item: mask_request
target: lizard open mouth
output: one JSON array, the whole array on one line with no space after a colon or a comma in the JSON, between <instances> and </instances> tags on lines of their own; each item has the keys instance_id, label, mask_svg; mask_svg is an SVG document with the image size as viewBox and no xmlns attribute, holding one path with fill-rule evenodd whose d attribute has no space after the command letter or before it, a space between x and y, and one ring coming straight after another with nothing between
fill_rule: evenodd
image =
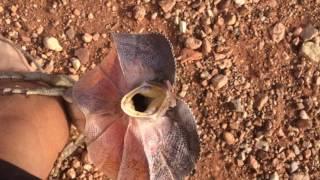
<instances>
[{"instance_id":1,"label":"lizard open mouth","mask_svg":"<svg viewBox=\"0 0 320 180\"><path fill-rule=\"evenodd\" d=\"M124 112L128 115L132 117L147 117L155 115L159 113L162 108L165 108L165 105L167 101L167 89L166 89L154 84L145 83L140 86L126 94L122 99L121 102L121 107Z\"/></svg>"}]
</instances>

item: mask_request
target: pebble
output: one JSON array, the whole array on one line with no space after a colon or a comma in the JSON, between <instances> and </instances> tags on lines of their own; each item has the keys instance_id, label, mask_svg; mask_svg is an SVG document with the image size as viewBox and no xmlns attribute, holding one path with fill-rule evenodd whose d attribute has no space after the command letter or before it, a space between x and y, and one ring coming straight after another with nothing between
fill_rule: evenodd
<instances>
[{"instance_id":1,"label":"pebble","mask_svg":"<svg viewBox=\"0 0 320 180\"><path fill-rule=\"evenodd\" d=\"M211 53L212 49L212 45L210 41L206 38L206 39L203 40L202 45L203 43L202 47L202 51L204 55L209 55Z\"/></svg>"},{"instance_id":2,"label":"pebble","mask_svg":"<svg viewBox=\"0 0 320 180\"><path fill-rule=\"evenodd\" d=\"M72 58L71 60L72 66L76 72L77 71L80 69L81 65L81 64L80 60L76 58Z\"/></svg>"},{"instance_id":3,"label":"pebble","mask_svg":"<svg viewBox=\"0 0 320 180\"><path fill-rule=\"evenodd\" d=\"M306 120L310 119L310 118L305 110L301 110L299 113L299 117L304 120Z\"/></svg>"},{"instance_id":4,"label":"pebble","mask_svg":"<svg viewBox=\"0 0 320 180\"><path fill-rule=\"evenodd\" d=\"M310 24L308 25L304 28L303 29L300 35L301 37L304 41L308 41L312 39L318 35L319 33L319 31L312 25Z\"/></svg>"},{"instance_id":5,"label":"pebble","mask_svg":"<svg viewBox=\"0 0 320 180\"><path fill-rule=\"evenodd\" d=\"M312 125L310 121L308 120L303 119L299 119L296 121L296 125L295 123L296 127L298 127L300 129L308 129L312 127Z\"/></svg>"},{"instance_id":6,"label":"pebble","mask_svg":"<svg viewBox=\"0 0 320 180\"><path fill-rule=\"evenodd\" d=\"M74 9L73 14L77 16L80 16L81 13L80 10L76 9Z\"/></svg>"},{"instance_id":7,"label":"pebble","mask_svg":"<svg viewBox=\"0 0 320 180\"><path fill-rule=\"evenodd\" d=\"M269 143L268 142L263 140L259 140L256 144L256 148L267 152L269 151Z\"/></svg>"},{"instance_id":8,"label":"pebble","mask_svg":"<svg viewBox=\"0 0 320 180\"><path fill-rule=\"evenodd\" d=\"M151 19L154 20L157 18L158 14L159 13L155 12L151 15Z\"/></svg>"},{"instance_id":9,"label":"pebble","mask_svg":"<svg viewBox=\"0 0 320 180\"><path fill-rule=\"evenodd\" d=\"M179 23L179 31L182 33L186 33L187 29L187 25L186 21L181 20Z\"/></svg>"},{"instance_id":10,"label":"pebble","mask_svg":"<svg viewBox=\"0 0 320 180\"><path fill-rule=\"evenodd\" d=\"M43 33L44 29L44 28L45 27L41 26L36 29L36 33L39 35Z\"/></svg>"},{"instance_id":11,"label":"pebble","mask_svg":"<svg viewBox=\"0 0 320 180\"><path fill-rule=\"evenodd\" d=\"M244 109L242 103L241 104L241 99L239 98L237 99L235 99L231 101L232 105L232 109L236 112L243 112Z\"/></svg>"},{"instance_id":12,"label":"pebble","mask_svg":"<svg viewBox=\"0 0 320 180\"><path fill-rule=\"evenodd\" d=\"M87 33L86 33L82 36L82 40L86 43L90 43L91 42L93 38L91 34Z\"/></svg>"},{"instance_id":13,"label":"pebble","mask_svg":"<svg viewBox=\"0 0 320 180\"><path fill-rule=\"evenodd\" d=\"M89 171L91 171L93 169L92 165L88 164L86 164L83 166L84 170Z\"/></svg>"},{"instance_id":14,"label":"pebble","mask_svg":"<svg viewBox=\"0 0 320 180\"><path fill-rule=\"evenodd\" d=\"M302 55L308 58L312 61L317 63L320 62L320 45L317 44L313 42L304 42L301 48L300 53Z\"/></svg>"},{"instance_id":15,"label":"pebble","mask_svg":"<svg viewBox=\"0 0 320 180\"><path fill-rule=\"evenodd\" d=\"M213 86L215 89L219 89L225 86L228 82L228 77L225 75L220 74L216 75L214 78L213 76L212 82L211 80Z\"/></svg>"},{"instance_id":16,"label":"pebble","mask_svg":"<svg viewBox=\"0 0 320 180\"><path fill-rule=\"evenodd\" d=\"M300 149L295 143L292 147L295 154L298 155L300 154Z\"/></svg>"},{"instance_id":17,"label":"pebble","mask_svg":"<svg viewBox=\"0 0 320 180\"><path fill-rule=\"evenodd\" d=\"M255 158L255 157L251 155L249 158L249 163L252 168L256 170L258 170L260 168L260 164L259 163Z\"/></svg>"},{"instance_id":18,"label":"pebble","mask_svg":"<svg viewBox=\"0 0 320 180\"><path fill-rule=\"evenodd\" d=\"M186 84L184 84L183 83L182 88L179 94L180 97L185 97L189 88L190 87Z\"/></svg>"},{"instance_id":19,"label":"pebble","mask_svg":"<svg viewBox=\"0 0 320 180\"><path fill-rule=\"evenodd\" d=\"M49 49L55 51L62 51L63 49L63 47L62 47L57 39L53 37L45 37L43 41L44 46Z\"/></svg>"},{"instance_id":20,"label":"pebble","mask_svg":"<svg viewBox=\"0 0 320 180\"><path fill-rule=\"evenodd\" d=\"M203 58L203 54L197 51L191 49L185 48L183 49L182 49L180 57L183 63L184 62L190 62L200 60Z\"/></svg>"},{"instance_id":21,"label":"pebble","mask_svg":"<svg viewBox=\"0 0 320 180\"><path fill-rule=\"evenodd\" d=\"M200 48L202 44L202 41L198 39L193 37L189 37L185 42L185 47L187 48L194 49L192 50Z\"/></svg>"},{"instance_id":22,"label":"pebble","mask_svg":"<svg viewBox=\"0 0 320 180\"><path fill-rule=\"evenodd\" d=\"M92 20L93 18L94 20L94 16L93 13L89 13L88 15L88 19Z\"/></svg>"},{"instance_id":23,"label":"pebble","mask_svg":"<svg viewBox=\"0 0 320 180\"><path fill-rule=\"evenodd\" d=\"M280 178L278 173L276 172L275 172L271 174L270 179L271 180L279 180Z\"/></svg>"},{"instance_id":24,"label":"pebble","mask_svg":"<svg viewBox=\"0 0 320 180\"><path fill-rule=\"evenodd\" d=\"M236 140L233 135L232 133L228 132L224 132L223 137L226 142L228 145L232 145L235 144Z\"/></svg>"},{"instance_id":25,"label":"pebble","mask_svg":"<svg viewBox=\"0 0 320 180\"><path fill-rule=\"evenodd\" d=\"M235 24L236 24L237 20L237 16L235 14L231 13L229 14L225 17L225 21L227 25L231 26Z\"/></svg>"},{"instance_id":26,"label":"pebble","mask_svg":"<svg viewBox=\"0 0 320 180\"><path fill-rule=\"evenodd\" d=\"M92 38L94 41L98 41L100 37L100 34L99 33L95 33Z\"/></svg>"},{"instance_id":27,"label":"pebble","mask_svg":"<svg viewBox=\"0 0 320 180\"><path fill-rule=\"evenodd\" d=\"M54 68L54 61L50 60L52 61L48 61L50 62L45 66L44 70L45 72L50 74L51 73L53 72Z\"/></svg>"},{"instance_id":28,"label":"pebble","mask_svg":"<svg viewBox=\"0 0 320 180\"><path fill-rule=\"evenodd\" d=\"M134 14L134 18L138 21L142 21L144 18L146 14L146 8L145 10L144 6L135 6L133 10Z\"/></svg>"},{"instance_id":29,"label":"pebble","mask_svg":"<svg viewBox=\"0 0 320 180\"><path fill-rule=\"evenodd\" d=\"M81 63L81 64L85 64L89 62L90 54L89 50L86 48L80 48L76 50L75 51L74 55L79 58L79 59Z\"/></svg>"},{"instance_id":30,"label":"pebble","mask_svg":"<svg viewBox=\"0 0 320 180\"><path fill-rule=\"evenodd\" d=\"M176 4L176 0L162 0L159 2L158 3L162 10L166 13L171 11L175 5Z\"/></svg>"},{"instance_id":31,"label":"pebble","mask_svg":"<svg viewBox=\"0 0 320 180\"><path fill-rule=\"evenodd\" d=\"M75 37L76 33L73 27L69 27L66 31L65 33L67 37L69 40L73 40Z\"/></svg>"},{"instance_id":32,"label":"pebble","mask_svg":"<svg viewBox=\"0 0 320 180\"><path fill-rule=\"evenodd\" d=\"M72 161L72 167L76 169L80 168L81 164L81 162L79 160L75 159Z\"/></svg>"},{"instance_id":33,"label":"pebble","mask_svg":"<svg viewBox=\"0 0 320 180\"><path fill-rule=\"evenodd\" d=\"M244 6L242 5L246 4L246 0L234 0L235 4L239 6Z\"/></svg>"},{"instance_id":34,"label":"pebble","mask_svg":"<svg viewBox=\"0 0 320 180\"><path fill-rule=\"evenodd\" d=\"M293 161L290 165L290 172L292 173L298 170L299 168L300 163L296 161Z\"/></svg>"},{"instance_id":35,"label":"pebble","mask_svg":"<svg viewBox=\"0 0 320 180\"><path fill-rule=\"evenodd\" d=\"M68 169L67 173L66 171L67 176L71 179L75 179L76 177L76 172L74 168L69 168L71 169Z\"/></svg>"},{"instance_id":36,"label":"pebble","mask_svg":"<svg viewBox=\"0 0 320 180\"><path fill-rule=\"evenodd\" d=\"M310 180L310 178L308 174L300 173L295 173L290 176L290 180Z\"/></svg>"},{"instance_id":37,"label":"pebble","mask_svg":"<svg viewBox=\"0 0 320 180\"><path fill-rule=\"evenodd\" d=\"M256 103L256 109L259 111L261 111L268 101L269 97L266 95L261 96L263 97L258 98L257 102Z\"/></svg>"},{"instance_id":38,"label":"pebble","mask_svg":"<svg viewBox=\"0 0 320 180\"><path fill-rule=\"evenodd\" d=\"M273 28L271 33L272 37L272 40L277 43L278 43L284 39L285 35L286 27L281 23L277 23Z\"/></svg>"}]
</instances>

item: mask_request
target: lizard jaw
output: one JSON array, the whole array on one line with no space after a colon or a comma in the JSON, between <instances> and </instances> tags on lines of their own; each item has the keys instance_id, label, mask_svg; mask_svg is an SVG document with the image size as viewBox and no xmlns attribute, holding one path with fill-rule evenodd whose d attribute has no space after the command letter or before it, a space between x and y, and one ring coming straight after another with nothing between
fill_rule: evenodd
<instances>
[{"instance_id":1,"label":"lizard jaw","mask_svg":"<svg viewBox=\"0 0 320 180\"><path fill-rule=\"evenodd\" d=\"M170 99L170 95L168 89L165 88L158 84L150 83L143 83L143 84L136 88L131 91L124 96L121 101L121 108L128 116L138 118L145 118L162 115L168 108L169 103Z\"/></svg>"}]
</instances>

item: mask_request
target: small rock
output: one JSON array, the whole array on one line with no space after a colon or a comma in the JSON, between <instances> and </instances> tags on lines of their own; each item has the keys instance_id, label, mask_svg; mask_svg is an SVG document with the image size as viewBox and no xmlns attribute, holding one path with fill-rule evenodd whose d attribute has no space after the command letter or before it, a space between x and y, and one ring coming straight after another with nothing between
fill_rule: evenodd
<instances>
[{"instance_id":1,"label":"small rock","mask_svg":"<svg viewBox=\"0 0 320 180\"><path fill-rule=\"evenodd\" d=\"M91 171L93 169L92 165L88 164L86 164L83 166L84 170L89 171Z\"/></svg>"},{"instance_id":2,"label":"small rock","mask_svg":"<svg viewBox=\"0 0 320 180\"><path fill-rule=\"evenodd\" d=\"M225 16L225 21L227 25L232 26L235 24L236 24L237 20L237 16L235 14L231 13L229 14L227 14L226 18Z\"/></svg>"},{"instance_id":3,"label":"small rock","mask_svg":"<svg viewBox=\"0 0 320 180\"><path fill-rule=\"evenodd\" d=\"M303 30L303 28L301 27L296 28L293 32L293 35L297 37L298 36L300 36Z\"/></svg>"},{"instance_id":4,"label":"small rock","mask_svg":"<svg viewBox=\"0 0 320 180\"><path fill-rule=\"evenodd\" d=\"M280 178L277 172L275 172L271 174L270 179L271 180L279 180Z\"/></svg>"},{"instance_id":5,"label":"small rock","mask_svg":"<svg viewBox=\"0 0 320 180\"><path fill-rule=\"evenodd\" d=\"M251 155L249 158L249 163L251 167L257 171L260 167L260 166L259 162L255 159L255 157Z\"/></svg>"},{"instance_id":6,"label":"small rock","mask_svg":"<svg viewBox=\"0 0 320 180\"><path fill-rule=\"evenodd\" d=\"M269 150L269 143L267 141L259 140L256 144L256 148L260 150L262 150L268 152Z\"/></svg>"},{"instance_id":7,"label":"small rock","mask_svg":"<svg viewBox=\"0 0 320 180\"><path fill-rule=\"evenodd\" d=\"M0 5L0 12L1 14L4 10L3 6Z\"/></svg>"},{"instance_id":8,"label":"small rock","mask_svg":"<svg viewBox=\"0 0 320 180\"><path fill-rule=\"evenodd\" d=\"M36 33L39 35L43 33L44 29L43 26L41 26L36 29Z\"/></svg>"},{"instance_id":9,"label":"small rock","mask_svg":"<svg viewBox=\"0 0 320 180\"><path fill-rule=\"evenodd\" d=\"M79 160L75 159L72 161L72 167L76 169L80 168L81 164L81 162Z\"/></svg>"},{"instance_id":10,"label":"small rock","mask_svg":"<svg viewBox=\"0 0 320 180\"><path fill-rule=\"evenodd\" d=\"M263 95L262 97L258 98L257 102L256 103L256 109L259 111L261 111L268 101L268 99L269 99L267 95Z\"/></svg>"},{"instance_id":11,"label":"small rock","mask_svg":"<svg viewBox=\"0 0 320 180\"><path fill-rule=\"evenodd\" d=\"M293 161L290 165L290 172L292 173L298 170L300 163L296 161Z\"/></svg>"},{"instance_id":12,"label":"small rock","mask_svg":"<svg viewBox=\"0 0 320 180\"><path fill-rule=\"evenodd\" d=\"M46 37L45 39L44 37L43 43L45 47L51 50L56 51L62 51L63 49L59 42L56 38L52 37Z\"/></svg>"},{"instance_id":13,"label":"small rock","mask_svg":"<svg viewBox=\"0 0 320 180\"><path fill-rule=\"evenodd\" d=\"M74 9L73 14L77 16L80 16L81 14L80 10L76 9Z\"/></svg>"},{"instance_id":14,"label":"small rock","mask_svg":"<svg viewBox=\"0 0 320 180\"><path fill-rule=\"evenodd\" d=\"M211 42L207 39L204 39L202 43L203 44L202 47L202 51L204 55L209 55L210 54L212 50L212 46Z\"/></svg>"},{"instance_id":15,"label":"small rock","mask_svg":"<svg viewBox=\"0 0 320 180\"><path fill-rule=\"evenodd\" d=\"M16 14L17 10L18 10L18 6L16 5L12 5L10 8L11 13Z\"/></svg>"},{"instance_id":16,"label":"small rock","mask_svg":"<svg viewBox=\"0 0 320 180\"><path fill-rule=\"evenodd\" d=\"M243 112L244 109L241 103L241 99L239 98L231 101L232 107L232 109L236 112Z\"/></svg>"},{"instance_id":17,"label":"small rock","mask_svg":"<svg viewBox=\"0 0 320 180\"><path fill-rule=\"evenodd\" d=\"M246 0L234 0L235 4L239 6L244 6L242 5L246 4Z\"/></svg>"},{"instance_id":18,"label":"small rock","mask_svg":"<svg viewBox=\"0 0 320 180\"><path fill-rule=\"evenodd\" d=\"M300 154L300 149L295 143L292 147L295 154L298 155Z\"/></svg>"},{"instance_id":19,"label":"small rock","mask_svg":"<svg viewBox=\"0 0 320 180\"><path fill-rule=\"evenodd\" d=\"M295 173L290 176L290 180L310 180L309 174L299 173Z\"/></svg>"},{"instance_id":20,"label":"small rock","mask_svg":"<svg viewBox=\"0 0 320 180\"><path fill-rule=\"evenodd\" d=\"M69 27L66 31L65 33L69 40L73 40L75 37L76 33L74 29L75 28Z\"/></svg>"},{"instance_id":21,"label":"small rock","mask_svg":"<svg viewBox=\"0 0 320 180\"><path fill-rule=\"evenodd\" d=\"M23 35L21 35L21 40L24 42L31 42L31 38L27 36Z\"/></svg>"},{"instance_id":22,"label":"small rock","mask_svg":"<svg viewBox=\"0 0 320 180\"><path fill-rule=\"evenodd\" d=\"M190 87L186 84L184 84L183 83L182 88L179 94L180 97L185 97L189 88Z\"/></svg>"},{"instance_id":23,"label":"small rock","mask_svg":"<svg viewBox=\"0 0 320 180\"><path fill-rule=\"evenodd\" d=\"M311 157L312 153L310 149L308 149L304 151L303 154L305 159L309 159Z\"/></svg>"},{"instance_id":24,"label":"small rock","mask_svg":"<svg viewBox=\"0 0 320 180\"><path fill-rule=\"evenodd\" d=\"M272 37L272 40L277 43L278 43L283 40L285 36L285 32L286 28L282 23L277 23L273 28L271 33Z\"/></svg>"},{"instance_id":25,"label":"small rock","mask_svg":"<svg viewBox=\"0 0 320 180\"><path fill-rule=\"evenodd\" d=\"M310 24L306 26L303 30L300 35L303 40L306 41L310 40L317 36L319 33L319 32L316 28L312 27L314 26Z\"/></svg>"},{"instance_id":26,"label":"small rock","mask_svg":"<svg viewBox=\"0 0 320 180\"><path fill-rule=\"evenodd\" d=\"M100 37L100 34L98 33L96 33L94 34L92 39L95 41L98 41Z\"/></svg>"},{"instance_id":27,"label":"small rock","mask_svg":"<svg viewBox=\"0 0 320 180\"><path fill-rule=\"evenodd\" d=\"M159 5L165 13L170 12L172 10L176 3L176 0L162 0L158 3Z\"/></svg>"},{"instance_id":28,"label":"small rock","mask_svg":"<svg viewBox=\"0 0 320 180\"><path fill-rule=\"evenodd\" d=\"M312 122L311 124L310 120L302 119L298 119L297 121L296 119L295 125L297 128L302 129L310 129L312 126Z\"/></svg>"},{"instance_id":29,"label":"small rock","mask_svg":"<svg viewBox=\"0 0 320 180\"><path fill-rule=\"evenodd\" d=\"M155 20L157 18L158 14L159 13L156 12L152 13L151 18L153 20Z\"/></svg>"},{"instance_id":30,"label":"small rock","mask_svg":"<svg viewBox=\"0 0 320 180\"><path fill-rule=\"evenodd\" d=\"M187 29L187 25L186 21L181 20L179 23L179 31L182 33L186 33Z\"/></svg>"},{"instance_id":31,"label":"small rock","mask_svg":"<svg viewBox=\"0 0 320 180\"><path fill-rule=\"evenodd\" d=\"M197 49L201 47L202 43L202 41L193 37L189 37L185 42L185 47L188 48L193 49Z\"/></svg>"},{"instance_id":32,"label":"small rock","mask_svg":"<svg viewBox=\"0 0 320 180\"><path fill-rule=\"evenodd\" d=\"M144 18L146 14L146 9L142 6L135 6L133 10L134 14L134 18L138 21L142 21Z\"/></svg>"},{"instance_id":33,"label":"small rock","mask_svg":"<svg viewBox=\"0 0 320 180\"><path fill-rule=\"evenodd\" d=\"M232 133L228 132L224 132L223 137L227 144L229 145L233 145L236 141L236 140L233 135Z\"/></svg>"},{"instance_id":34,"label":"small rock","mask_svg":"<svg viewBox=\"0 0 320 180\"><path fill-rule=\"evenodd\" d=\"M50 60L52 61L48 61L50 62L45 66L44 70L45 72L50 74L51 73L53 72L54 68L54 61Z\"/></svg>"},{"instance_id":35,"label":"small rock","mask_svg":"<svg viewBox=\"0 0 320 180\"><path fill-rule=\"evenodd\" d=\"M90 43L91 42L93 38L91 34L87 33L86 33L82 36L82 40L86 43Z\"/></svg>"},{"instance_id":36,"label":"small rock","mask_svg":"<svg viewBox=\"0 0 320 180\"><path fill-rule=\"evenodd\" d=\"M94 16L93 13L89 13L88 15L88 19L92 20L93 18L94 20Z\"/></svg>"},{"instance_id":37,"label":"small rock","mask_svg":"<svg viewBox=\"0 0 320 180\"><path fill-rule=\"evenodd\" d=\"M183 63L186 62L190 62L200 60L203 58L203 54L197 51L192 50L192 49L191 49L186 48L182 49L180 57Z\"/></svg>"},{"instance_id":38,"label":"small rock","mask_svg":"<svg viewBox=\"0 0 320 180\"><path fill-rule=\"evenodd\" d=\"M80 69L81 65L81 64L80 60L76 58L72 58L71 60L72 66L76 72L77 71Z\"/></svg>"},{"instance_id":39,"label":"small rock","mask_svg":"<svg viewBox=\"0 0 320 180\"><path fill-rule=\"evenodd\" d=\"M76 57L78 57L81 63L81 64L85 64L89 62L90 54L89 50L85 48L80 48L74 51L76 52L74 53Z\"/></svg>"},{"instance_id":40,"label":"small rock","mask_svg":"<svg viewBox=\"0 0 320 180\"><path fill-rule=\"evenodd\" d=\"M306 120L310 119L310 118L305 110L301 110L299 113L299 117L304 120Z\"/></svg>"},{"instance_id":41,"label":"small rock","mask_svg":"<svg viewBox=\"0 0 320 180\"><path fill-rule=\"evenodd\" d=\"M305 56L311 60L312 61L317 63L320 62L320 45L317 44L312 42L305 42L305 44L304 42L300 51L301 55Z\"/></svg>"},{"instance_id":42,"label":"small rock","mask_svg":"<svg viewBox=\"0 0 320 180\"><path fill-rule=\"evenodd\" d=\"M224 75L220 74L216 75L214 78L213 76L212 83L212 84L215 89L219 89L225 86L228 82L228 77Z\"/></svg>"},{"instance_id":43,"label":"small rock","mask_svg":"<svg viewBox=\"0 0 320 180\"><path fill-rule=\"evenodd\" d=\"M67 173L66 171L67 176L71 179L75 179L76 177L76 172L74 168L69 168L71 169L68 169Z\"/></svg>"}]
</instances>

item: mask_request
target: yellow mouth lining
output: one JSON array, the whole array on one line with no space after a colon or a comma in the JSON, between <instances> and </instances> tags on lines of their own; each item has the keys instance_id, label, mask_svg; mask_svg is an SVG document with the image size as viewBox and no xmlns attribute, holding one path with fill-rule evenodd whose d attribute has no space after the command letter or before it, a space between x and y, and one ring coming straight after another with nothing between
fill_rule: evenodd
<instances>
[{"instance_id":1,"label":"yellow mouth lining","mask_svg":"<svg viewBox=\"0 0 320 180\"><path fill-rule=\"evenodd\" d=\"M124 112L128 115L132 117L149 117L158 114L165 105L166 103L168 94L167 93L167 89L163 88L158 85L146 83L145 83L140 86L126 94L122 99L121 102L121 107Z\"/></svg>"}]
</instances>

